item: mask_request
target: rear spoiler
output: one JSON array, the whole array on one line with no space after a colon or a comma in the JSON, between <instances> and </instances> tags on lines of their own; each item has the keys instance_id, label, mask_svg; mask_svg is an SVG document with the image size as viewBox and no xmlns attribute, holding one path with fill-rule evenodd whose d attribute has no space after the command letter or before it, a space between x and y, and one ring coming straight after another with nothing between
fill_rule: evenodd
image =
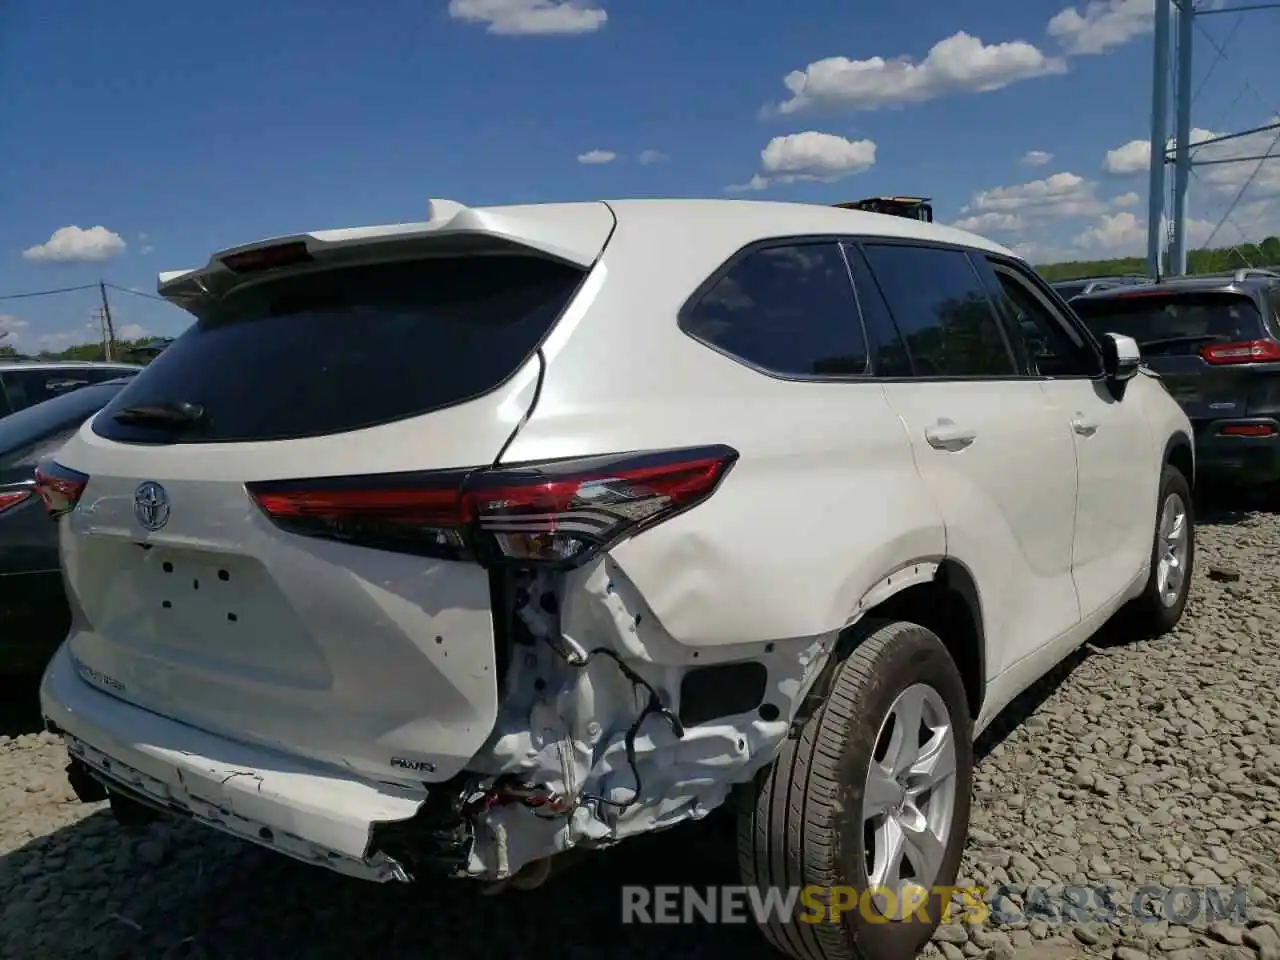
<instances>
[{"instance_id":1,"label":"rear spoiler","mask_svg":"<svg viewBox=\"0 0 1280 960\"><path fill-rule=\"evenodd\" d=\"M614 227L615 219L609 205L599 202L472 208L452 200L432 199L428 205L428 219L422 222L319 231L272 238L219 251L201 268L161 272L158 277L158 294L181 307L189 308L201 300L219 299L237 287L256 280L269 270L273 275L328 266L394 259L412 254L425 244L475 252L518 248L587 269L596 262Z\"/></svg>"}]
</instances>

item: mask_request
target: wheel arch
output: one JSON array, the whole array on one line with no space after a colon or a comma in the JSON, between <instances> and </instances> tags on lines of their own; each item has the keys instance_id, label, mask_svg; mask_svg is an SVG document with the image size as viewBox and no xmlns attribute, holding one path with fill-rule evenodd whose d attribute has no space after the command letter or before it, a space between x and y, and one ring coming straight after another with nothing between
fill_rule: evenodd
<instances>
[{"instance_id":1,"label":"wheel arch","mask_svg":"<svg viewBox=\"0 0 1280 960\"><path fill-rule=\"evenodd\" d=\"M1189 436L1183 430L1177 430L1166 441L1163 454L1162 465L1172 465L1183 474L1193 491L1195 488L1195 461L1194 446Z\"/></svg>"},{"instance_id":2,"label":"wheel arch","mask_svg":"<svg viewBox=\"0 0 1280 960\"><path fill-rule=\"evenodd\" d=\"M827 697L836 670L858 644L863 632L856 628L867 621L904 621L918 624L934 632L948 649L963 679L971 717L977 719L985 699L987 678L987 654L980 592L970 569L958 559L947 557L936 561L920 561L906 566L885 577L869 590L858 617L843 631L823 672L812 685L793 722L792 730L795 734Z\"/></svg>"}]
</instances>

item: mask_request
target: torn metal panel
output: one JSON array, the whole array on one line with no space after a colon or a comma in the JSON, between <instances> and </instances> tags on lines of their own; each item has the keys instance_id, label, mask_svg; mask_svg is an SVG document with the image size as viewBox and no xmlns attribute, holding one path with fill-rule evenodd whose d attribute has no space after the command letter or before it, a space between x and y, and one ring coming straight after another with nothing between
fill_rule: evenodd
<instances>
[{"instance_id":1,"label":"torn metal panel","mask_svg":"<svg viewBox=\"0 0 1280 960\"><path fill-rule=\"evenodd\" d=\"M535 786L542 794L537 804L513 802L498 804L478 814L468 873L498 879L511 876L530 862L581 846L598 846L707 815L726 800L731 789L769 763L788 731L790 719L832 649L837 635L696 650L674 642L618 565L605 558L560 580L547 575L527 589L533 599L550 590L556 596L555 616L531 601L525 610L532 642L515 646L505 679L495 733L474 759L470 769L495 783L500 776ZM686 727L679 722L683 678L691 671L743 662L759 662L768 678L757 701L737 705L741 710Z\"/></svg>"}]
</instances>

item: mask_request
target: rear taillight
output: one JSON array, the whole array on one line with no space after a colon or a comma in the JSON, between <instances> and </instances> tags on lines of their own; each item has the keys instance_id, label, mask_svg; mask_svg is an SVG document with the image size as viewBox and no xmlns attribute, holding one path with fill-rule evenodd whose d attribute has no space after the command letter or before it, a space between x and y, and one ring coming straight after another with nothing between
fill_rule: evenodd
<instances>
[{"instance_id":1,"label":"rear taillight","mask_svg":"<svg viewBox=\"0 0 1280 960\"><path fill-rule=\"evenodd\" d=\"M0 513L1 513L26 501L34 494L31 490L17 490L15 491L0 491Z\"/></svg>"},{"instance_id":2,"label":"rear taillight","mask_svg":"<svg viewBox=\"0 0 1280 960\"><path fill-rule=\"evenodd\" d=\"M44 504L46 510L51 517L56 518L68 513L75 508L89 480L89 476L52 461L45 461L36 468L35 475L36 489Z\"/></svg>"},{"instance_id":3,"label":"rear taillight","mask_svg":"<svg viewBox=\"0 0 1280 960\"><path fill-rule=\"evenodd\" d=\"M1276 434L1276 429L1272 424L1264 423L1237 423L1222 425L1217 432L1221 435L1247 437L1269 437Z\"/></svg>"},{"instance_id":4,"label":"rear taillight","mask_svg":"<svg viewBox=\"0 0 1280 960\"><path fill-rule=\"evenodd\" d=\"M635 453L465 471L260 482L247 484L247 491L270 520L289 532L400 552L451 559L473 559L484 564L509 563L574 567L622 540L701 503L713 493L739 454L725 445L670 451Z\"/></svg>"},{"instance_id":5,"label":"rear taillight","mask_svg":"<svg viewBox=\"0 0 1280 960\"><path fill-rule=\"evenodd\" d=\"M1208 345L1201 348L1200 355L1207 363L1218 365L1265 362L1280 362L1280 343L1266 339Z\"/></svg>"}]
</instances>

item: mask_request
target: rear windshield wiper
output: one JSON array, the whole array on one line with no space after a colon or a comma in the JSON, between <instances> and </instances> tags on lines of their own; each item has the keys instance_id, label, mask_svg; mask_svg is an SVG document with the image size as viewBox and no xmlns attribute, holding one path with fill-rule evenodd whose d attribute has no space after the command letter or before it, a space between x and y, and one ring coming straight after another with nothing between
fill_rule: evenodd
<instances>
[{"instance_id":1,"label":"rear windshield wiper","mask_svg":"<svg viewBox=\"0 0 1280 960\"><path fill-rule=\"evenodd\" d=\"M127 407L114 414L113 419L123 424L143 426L188 426L196 424L204 418L205 411L202 405L186 402L175 402Z\"/></svg>"}]
</instances>

